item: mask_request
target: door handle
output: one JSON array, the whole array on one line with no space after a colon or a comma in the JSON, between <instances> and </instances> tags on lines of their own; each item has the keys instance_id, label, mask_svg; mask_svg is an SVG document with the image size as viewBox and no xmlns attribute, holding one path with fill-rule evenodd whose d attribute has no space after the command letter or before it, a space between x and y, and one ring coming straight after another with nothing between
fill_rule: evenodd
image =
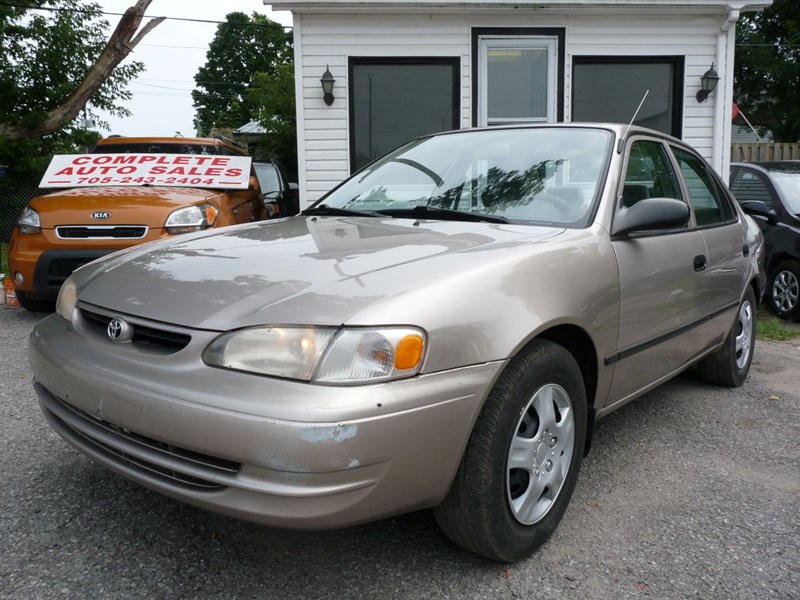
<instances>
[{"instance_id":1,"label":"door handle","mask_svg":"<svg viewBox=\"0 0 800 600\"><path fill-rule=\"evenodd\" d=\"M694 270L698 272L702 271L706 268L707 264L707 258L703 255L699 255L694 258L693 262Z\"/></svg>"},{"instance_id":2,"label":"door handle","mask_svg":"<svg viewBox=\"0 0 800 600\"><path fill-rule=\"evenodd\" d=\"M750 252L750 249L748 245L744 245L742 248L742 252L745 257L749 256Z\"/></svg>"}]
</instances>

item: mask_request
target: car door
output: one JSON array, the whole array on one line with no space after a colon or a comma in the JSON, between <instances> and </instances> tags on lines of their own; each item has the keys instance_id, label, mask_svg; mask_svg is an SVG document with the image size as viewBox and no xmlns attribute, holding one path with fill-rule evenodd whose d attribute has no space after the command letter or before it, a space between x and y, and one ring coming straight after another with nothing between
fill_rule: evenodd
<instances>
[{"instance_id":1,"label":"car door","mask_svg":"<svg viewBox=\"0 0 800 600\"><path fill-rule=\"evenodd\" d=\"M696 226L703 236L707 250L707 266L703 271L703 281L700 300L709 319L738 307L747 279L750 248L746 240L745 231L732 204L733 200L709 165L690 149L673 145L672 149L687 187Z\"/></svg>"},{"instance_id":2,"label":"car door","mask_svg":"<svg viewBox=\"0 0 800 600\"><path fill-rule=\"evenodd\" d=\"M707 342L699 331L705 312L701 305L707 256L703 234L690 224L675 230L647 232L612 241L619 268L620 302L620 319L617 354L605 358L606 364L615 364L609 403L621 401L681 368L702 350ZM618 191L616 211L621 212L650 197L665 197L686 201L678 170L665 143L657 139L638 137L628 140L620 187Z\"/></svg>"}]
</instances>

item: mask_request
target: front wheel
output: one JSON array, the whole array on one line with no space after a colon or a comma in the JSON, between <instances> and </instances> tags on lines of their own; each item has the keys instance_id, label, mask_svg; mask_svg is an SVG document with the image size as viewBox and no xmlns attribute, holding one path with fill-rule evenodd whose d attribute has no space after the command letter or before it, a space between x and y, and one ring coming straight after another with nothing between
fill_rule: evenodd
<instances>
[{"instance_id":1,"label":"front wheel","mask_svg":"<svg viewBox=\"0 0 800 600\"><path fill-rule=\"evenodd\" d=\"M772 312L779 317L787 320L800 321L800 303L798 299L800 295L800 266L797 262L789 260L779 264L770 274L767 291L769 308Z\"/></svg>"},{"instance_id":2,"label":"front wheel","mask_svg":"<svg viewBox=\"0 0 800 600\"><path fill-rule=\"evenodd\" d=\"M586 394L580 369L573 356L564 348L550 341L536 340L510 363L490 393L474 427L458 472L447 498L433 510L438 523L447 536L460 545L491 560L510 562L526 557L546 541L562 518L574 490L583 454L586 430Z\"/></svg>"},{"instance_id":3,"label":"front wheel","mask_svg":"<svg viewBox=\"0 0 800 600\"><path fill-rule=\"evenodd\" d=\"M739 306L736 319L722 347L701 361L698 365L699 374L707 381L714 384L732 387L739 387L745 381L751 365L754 351L757 311L755 293L749 285L746 293Z\"/></svg>"}]
</instances>

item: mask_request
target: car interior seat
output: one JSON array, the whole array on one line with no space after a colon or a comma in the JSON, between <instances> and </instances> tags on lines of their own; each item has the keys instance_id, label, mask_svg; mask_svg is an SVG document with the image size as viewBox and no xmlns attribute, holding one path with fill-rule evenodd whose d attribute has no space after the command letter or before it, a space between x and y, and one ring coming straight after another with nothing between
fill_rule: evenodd
<instances>
[{"instance_id":1,"label":"car interior seat","mask_svg":"<svg viewBox=\"0 0 800 600\"><path fill-rule=\"evenodd\" d=\"M640 184L626 184L623 186L622 201L622 205L627 208L631 207L639 201L650 197L649 189L646 185Z\"/></svg>"}]
</instances>

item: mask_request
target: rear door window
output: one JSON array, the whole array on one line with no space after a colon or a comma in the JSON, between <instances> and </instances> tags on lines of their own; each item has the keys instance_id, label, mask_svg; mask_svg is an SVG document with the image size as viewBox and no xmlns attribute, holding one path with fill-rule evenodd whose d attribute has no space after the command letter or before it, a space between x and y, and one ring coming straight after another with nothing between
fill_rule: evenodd
<instances>
[{"instance_id":1,"label":"rear door window","mask_svg":"<svg viewBox=\"0 0 800 600\"><path fill-rule=\"evenodd\" d=\"M700 157L678 147L672 147L673 152L678 162L689 192L691 205L694 209L696 224L700 227L712 226L735 221L733 209L725 195L719 187L713 175L710 170Z\"/></svg>"}]
</instances>

